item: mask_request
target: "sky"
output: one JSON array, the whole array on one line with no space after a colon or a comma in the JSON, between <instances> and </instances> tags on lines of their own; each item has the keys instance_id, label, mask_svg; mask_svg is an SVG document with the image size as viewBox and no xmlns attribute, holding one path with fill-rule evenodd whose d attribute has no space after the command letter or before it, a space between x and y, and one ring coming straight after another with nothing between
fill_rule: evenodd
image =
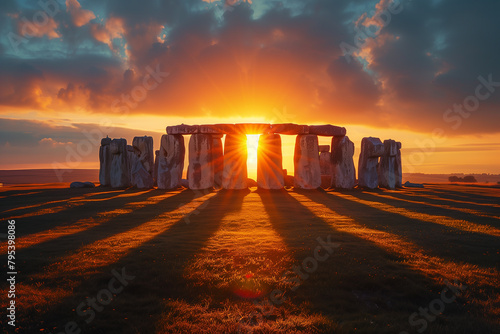
<instances>
[{"instance_id":1,"label":"sky","mask_svg":"<svg viewBox=\"0 0 500 334\"><path fill-rule=\"evenodd\" d=\"M126 138L130 144L134 136L152 135L157 149L167 125L253 122L343 125L356 147L355 164L362 138L369 136L402 141L403 172L444 173L500 173L500 44L495 36L500 35L500 1L432 0L282 0L212 1L208 0L156 1L108 0L52 0L27 1L2 0L0 6L0 169L51 168L97 168L100 137ZM293 170L293 136L283 136L284 169ZM330 139L325 137L319 142L327 145Z\"/></svg>"}]
</instances>

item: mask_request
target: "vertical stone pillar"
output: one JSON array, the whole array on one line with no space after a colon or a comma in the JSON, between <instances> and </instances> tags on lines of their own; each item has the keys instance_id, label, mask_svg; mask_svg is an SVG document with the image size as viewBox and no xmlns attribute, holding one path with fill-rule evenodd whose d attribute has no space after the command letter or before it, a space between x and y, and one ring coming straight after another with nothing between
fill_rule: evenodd
<instances>
[{"instance_id":1,"label":"vertical stone pillar","mask_svg":"<svg viewBox=\"0 0 500 334\"><path fill-rule=\"evenodd\" d=\"M320 170L318 139L317 135L307 134L309 135L297 135L295 144L294 163L294 184L296 188L303 189L318 189L321 185L321 168Z\"/></svg>"},{"instance_id":2,"label":"vertical stone pillar","mask_svg":"<svg viewBox=\"0 0 500 334\"><path fill-rule=\"evenodd\" d=\"M132 166L132 185L138 188L143 189L148 189L154 187L153 173L154 165L154 161L153 138L149 136L145 136L141 137L134 137L132 145L137 155L137 159Z\"/></svg>"},{"instance_id":3,"label":"vertical stone pillar","mask_svg":"<svg viewBox=\"0 0 500 334\"><path fill-rule=\"evenodd\" d=\"M157 186L158 174L158 168L159 160L158 162L159 154L160 150L155 150L155 156L154 169L153 174L154 186Z\"/></svg>"},{"instance_id":4,"label":"vertical stone pillar","mask_svg":"<svg viewBox=\"0 0 500 334\"><path fill-rule=\"evenodd\" d=\"M378 166L378 170L379 186L384 188L391 189L395 189L396 185L396 173L395 169L396 165L397 147L397 143L393 140L384 140L384 152L380 159L380 162Z\"/></svg>"},{"instance_id":5,"label":"vertical stone pillar","mask_svg":"<svg viewBox=\"0 0 500 334\"><path fill-rule=\"evenodd\" d=\"M189 188L195 190L208 189L214 187L214 170L212 160L212 154L213 140L211 135L207 134L192 134L189 143L189 163L188 174Z\"/></svg>"},{"instance_id":6,"label":"vertical stone pillar","mask_svg":"<svg viewBox=\"0 0 500 334\"><path fill-rule=\"evenodd\" d=\"M332 151L331 155L332 169L332 180L331 187L342 189L352 189L355 185L355 168L353 159L354 151L354 143L346 136L341 137L332 137Z\"/></svg>"},{"instance_id":7,"label":"vertical stone pillar","mask_svg":"<svg viewBox=\"0 0 500 334\"><path fill-rule=\"evenodd\" d=\"M111 187L115 188L128 187L130 184L129 168L128 163L127 147L127 143L126 139L113 139L110 144L110 149L112 156L112 162L110 172L110 181Z\"/></svg>"},{"instance_id":8,"label":"vertical stone pillar","mask_svg":"<svg viewBox=\"0 0 500 334\"><path fill-rule=\"evenodd\" d=\"M135 151L132 145L127 145L128 168L129 174L130 185L134 185L135 182L134 179L132 171L135 164L138 160L138 152Z\"/></svg>"},{"instance_id":9,"label":"vertical stone pillar","mask_svg":"<svg viewBox=\"0 0 500 334\"><path fill-rule=\"evenodd\" d=\"M162 135L158 159L158 180L157 178L158 189L176 189L181 187L183 168L184 170L185 146L183 135Z\"/></svg>"},{"instance_id":10,"label":"vertical stone pillar","mask_svg":"<svg viewBox=\"0 0 500 334\"><path fill-rule=\"evenodd\" d=\"M401 149L402 145L401 142L396 142L397 148L397 153L395 161L395 178L396 180L395 184L396 188L401 188L402 186L402 166L401 153Z\"/></svg>"},{"instance_id":11,"label":"vertical stone pillar","mask_svg":"<svg viewBox=\"0 0 500 334\"><path fill-rule=\"evenodd\" d=\"M224 189L247 189L247 138L245 134L229 134L225 136L224 153L224 167L222 183Z\"/></svg>"},{"instance_id":12,"label":"vertical stone pillar","mask_svg":"<svg viewBox=\"0 0 500 334\"><path fill-rule=\"evenodd\" d=\"M330 145L319 145L319 153L320 151L319 157L320 161L321 179L321 187L326 189L330 187L332 182L331 180L332 176L332 166L330 149Z\"/></svg>"},{"instance_id":13,"label":"vertical stone pillar","mask_svg":"<svg viewBox=\"0 0 500 334\"><path fill-rule=\"evenodd\" d=\"M100 167L99 174L99 181L101 186L110 186L110 174L112 159L112 155L110 149L111 138L107 137L101 140L101 144L99 152Z\"/></svg>"},{"instance_id":14,"label":"vertical stone pillar","mask_svg":"<svg viewBox=\"0 0 500 334\"><path fill-rule=\"evenodd\" d=\"M281 137L277 134L264 134L259 137L257 169L257 179L258 187L262 189L282 189L284 186L284 181L282 165L282 160Z\"/></svg>"},{"instance_id":15,"label":"vertical stone pillar","mask_svg":"<svg viewBox=\"0 0 500 334\"><path fill-rule=\"evenodd\" d=\"M378 174L377 170L378 162L378 157L382 156L384 152L384 145L379 138L370 137L366 137L362 139L360 156L359 160L358 169L358 182L360 186L365 188L374 189L378 187Z\"/></svg>"},{"instance_id":16,"label":"vertical stone pillar","mask_svg":"<svg viewBox=\"0 0 500 334\"><path fill-rule=\"evenodd\" d=\"M224 159L223 147L222 142L222 135L216 134L212 134L213 141L212 150L212 158L214 169L214 188L222 188L223 184Z\"/></svg>"}]
</instances>

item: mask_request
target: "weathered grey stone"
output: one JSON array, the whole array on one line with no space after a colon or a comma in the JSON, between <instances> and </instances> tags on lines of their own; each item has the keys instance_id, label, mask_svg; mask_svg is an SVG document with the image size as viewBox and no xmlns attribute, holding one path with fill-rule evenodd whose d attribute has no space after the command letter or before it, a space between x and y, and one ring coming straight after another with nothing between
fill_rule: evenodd
<instances>
[{"instance_id":1,"label":"weathered grey stone","mask_svg":"<svg viewBox=\"0 0 500 334\"><path fill-rule=\"evenodd\" d=\"M332 174L332 164L331 153L329 152L321 152L319 155L320 165L321 175L326 175L331 176Z\"/></svg>"},{"instance_id":2,"label":"weathered grey stone","mask_svg":"<svg viewBox=\"0 0 500 334\"><path fill-rule=\"evenodd\" d=\"M354 151L354 143L346 136L342 137L332 137L332 152L331 154L332 170L331 186L339 189L352 189L355 185L355 168L353 159Z\"/></svg>"},{"instance_id":3,"label":"weathered grey stone","mask_svg":"<svg viewBox=\"0 0 500 334\"><path fill-rule=\"evenodd\" d=\"M216 125L200 125L199 128L199 133L206 134L224 134L225 132L225 127L220 125L214 124Z\"/></svg>"},{"instance_id":4,"label":"weathered grey stone","mask_svg":"<svg viewBox=\"0 0 500 334\"><path fill-rule=\"evenodd\" d=\"M99 174L99 181L102 186L110 186L110 174L112 159L112 155L110 149L111 138L107 137L101 140L101 144L99 152L100 167Z\"/></svg>"},{"instance_id":5,"label":"weathered grey stone","mask_svg":"<svg viewBox=\"0 0 500 334\"><path fill-rule=\"evenodd\" d=\"M138 156L139 154L133 147L132 145L127 145L128 168L129 172L130 185L135 185L133 174L132 172L135 165L139 158Z\"/></svg>"},{"instance_id":6,"label":"weathered grey stone","mask_svg":"<svg viewBox=\"0 0 500 334\"><path fill-rule=\"evenodd\" d=\"M221 138L217 135L212 135L212 141L213 139L212 148L212 160L214 168L214 188L221 188L223 183L224 159L224 155L222 142Z\"/></svg>"},{"instance_id":7,"label":"weathered grey stone","mask_svg":"<svg viewBox=\"0 0 500 334\"><path fill-rule=\"evenodd\" d=\"M168 135L169 134L175 135L178 134L183 135L200 133L199 132L199 125L192 125L180 124L182 125L172 126L167 126L166 130Z\"/></svg>"},{"instance_id":8,"label":"weathered grey stone","mask_svg":"<svg viewBox=\"0 0 500 334\"><path fill-rule=\"evenodd\" d=\"M137 160L133 162L132 169L132 185L138 188L143 189L152 188L154 185L153 173L154 169L154 159L153 138L149 136L145 136L141 137L134 137L132 145L135 153L137 154Z\"/></svg>"},{"instance_id":9,"label":"weathered grey stone","mask_svg":"<svg viewBox=\"0 0 500 334\"><path fill-rule=\"evenodd\" d=\"M154 186L157 186L158 173L158 169L159 159L158 161L159 155L160 150L155 150L155 155L154 170L153 172ZM161 143L160 144L161 146Z\"/></svg>"},{"instance_id":10,"label":"weathered grey stone","mask_svg":"<svg viewBox=\"0 0 500 334\"><path fill-rule=\"evenodd\" d=\"M310 125L309 128L309 134L313 134L321 136L343 136L346 134L346 130L344 127L340 127L331 125L327 124L329 125Z\"/></svg>"},{"instance_id":11,"label":"weathered grey stone","mask_svg":"<svg viewBox=\"0 0 500 334\"><path fill-rule=\"evenodd\" d=\"M319 145L319 152L321 153L325 152L329 152L330 150L330 145Z\"/></svg>"},{"instance_id":12,"label":"weathered grey stone","mask_svg":"<svg viewBox=\"0 0 500 334\"><path fill-rule=\"evenodd\" d=\"M402 169L401 150L401 146L402 148L401 142L397 142L397 153L395 162L396 164L394 170L395 168L395 178L396 182L395 185L398 189L402 187Z\"/></svg>"},{"instance_id":13,"label":"weathered grey stone","mask_svg":"<svg viewBox=\"0 0 500 334\"><path fill-rule=\"evenodd\" d=\"M390 140L384 140L384 154L380 157L380 161L378 167L378 172L379 186L384 188L391 189L395 189L396 185L396 173L395 169L396 165L397 144L394 140L388 139Z\"/></svg>"},{"instance_id":14,"label":"weathered grey stone","mask_svg":"<svg viewBox=\"0 0 500 334\"><path fill-rule=\"evenodd\" d=\"M158 159L158 180L157 178L158 189L174 189L179 188L182 184L182 175L184 167L185 149L184 139L182 135L163 135L161 139L161 144Z\"/></svg>"},{"instance_id":15,"label":"weathered grey stone","mask_svg":"<svg viewBox=\"0 0 500 334\"><path fill-rule=\"evenodd\" d=\"M307 134L309 135L297 135L295 144L294 165L294 184L296 188L303 189L318 189L321 185L321 171L320 169L318 139L317 135Z\"/></svg>"},{"instance_id":16,"label":"weathered grey stone","mask_svg":"<svg viewBox=\"0 0 500 334\"><path fill-rule=\"evenodd\" d=\"M94 183L90 182L81 182L75 181L70 184L70 188L95 188L95 187Z\"/></svg>"},{"instance_id":17,"label":"weathered grey stone","mask_svg":"<svg viewBox=\"0 0 500 334\"><path fill-rule=\"evenodd\" d=\"M115 188L128 187L130 184L129 168L128 163L127 147L127 143L126 139L113 139L110 144L110 149L112 156L112 162L110 172L110 181L111 187Z\"/></svg>"},{"instance_id":18,"label":"weathered grey stone","mask_svg":"<svg viewBox=\"0 0 500 334\"><path fill-rule=\"evenodd\" d=\"M290 123L284 123L280 124L272 124L270 127L269 133L283 134L290 135L308 134L309 132L309 127L306 125L301 125Z\"/></svg>"},{"instance_id":19,"label":"weathered grey stone","mask_svg":"<svg viewBox=\"0 0 500 334\"><path fill-rule=\"evenodd\" d=\"M366 137L362 139L360 156L358 166L358 180L359 186L366 188L373 189L378 188L378 174L377 170L378 162L378 157L382 156L384 152L384 145L379 138L370 137Z\"/></svg>"},{"instance_id":20,"label":"weathered grey stone","mask_svg":"<svg viewBox=\"0 0 500 334\"><path fill-rule=\"evenodd\" d=\"M224 167L222 181L222 185L224 189L247 189L247 137L243 134L228 134L225 138L224 152L223 167Z\"/></svg>"},{"instance_id":21,"label":"weathered grey stone","mask_svg":"<svg viewBox=\"0 0 500 334\"><path fill-rule=\"evenodd\" d=\"M281 138L279 134L264 134L259 137L258 150L257 173L257 179L258 187L262 189L282 189L284 186L284 181L282 167L282 159Z\"/></svg>"},{"instance_id":22,"label":"weathered grey stone","mask_svg":"<svg viewBox=\"0 0 500 334\"><path fill-rule=\"evenodd\" d=\"M189 163L188 174L189 188L195 190L208 189L214 187L214 171L212 159L212 152L213 140L211 136L207 134L192 134L189 143Z\"/></svg>"}]
</instances>

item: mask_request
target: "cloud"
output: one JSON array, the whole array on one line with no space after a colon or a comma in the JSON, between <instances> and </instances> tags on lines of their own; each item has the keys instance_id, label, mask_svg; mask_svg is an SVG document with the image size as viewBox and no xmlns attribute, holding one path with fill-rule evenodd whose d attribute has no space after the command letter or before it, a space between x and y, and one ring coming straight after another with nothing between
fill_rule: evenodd
<instances>
[{"instance_id":1,"label":"cloud","mask_svg":"<svg viewBox=\"0 0 500 334\"><path fill-rule=\"evenodd\" d=\"M132 114L196 117L210 116L223 117L252 116L274 118L273 110L285 108L295 118L277 121L314 123L359 124L429 132L436 128L444 128L448 136L475 133L498 132L500 91L481 103L478 109L462 120L457 131L443 117L445 111L475 92L479 76L492 75L494 81L500 81L500 65L496 59L500 46L490 38L500 32L500 24L495 15L500 11L500 2L486 0L476 3L464 0L418 1L401 1L401 10L391 15L388 21L380 20L393 2L385 0L342 1L308 0L234 2L193 0L156 2L111 0L105 4L96 0L86 1L84 10L76 0L67 0L67 11L56 14L54 23L27 44L22 58L13 59L0 52L0 62L11 65L0 67L0 105L25 107L43 111L77 110L106 114L116 105ZM359 31L378 31L364 39L353 62L347 62L339 45L344 42L354 45ZM169 74L144 94L144 82L150 80L152 68ZM20 8L18 15L30 17L28 8ZM144 98L134 100L140 92Z\"/></svg>"},{"instance_id":2,"label":"cloud","mask_svg":"<svg viewBox=\"0 0 500 334\"><path fill-rule=\"evenodd\" d=\"M92 11L88 10L82 9L80 3L76 0L66 0L66 6L67 10L71 15L73 22L76 27L80 27L87 24L87 23L96 18L96 17Z\"/></svg>"}]
</instances>

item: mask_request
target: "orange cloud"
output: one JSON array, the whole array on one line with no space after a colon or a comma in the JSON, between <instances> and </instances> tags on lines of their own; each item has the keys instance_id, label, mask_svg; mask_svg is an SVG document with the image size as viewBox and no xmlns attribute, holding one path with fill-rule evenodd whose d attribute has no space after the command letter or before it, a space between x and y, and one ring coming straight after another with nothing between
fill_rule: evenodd
<instances>
[{"instance_id":1,"label":"orange cloud","mask_svg":"<svg viewBox=\"0 0 500 334\"><path fill-rule=\"evenodd\" d=\"M82 9L80 3L76 0L66 0L66 4L67 10L71 15L73 22L76 27L80 27L85 25L90 21L96 17L92 11L88 10Z\"/></svg>"}]
</instances>

